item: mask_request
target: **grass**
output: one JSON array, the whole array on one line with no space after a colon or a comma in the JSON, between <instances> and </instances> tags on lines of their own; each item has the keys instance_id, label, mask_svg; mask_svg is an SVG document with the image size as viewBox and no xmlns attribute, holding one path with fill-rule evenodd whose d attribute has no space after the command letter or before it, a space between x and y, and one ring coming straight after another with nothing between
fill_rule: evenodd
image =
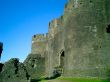
<instances>
[{"instance_id":1,"label":"grass","mask_svg":"<svg viewBox=\"0 0 110 82\"><path fill-rule=\"evenodd\" d=\"M95 79L91 78L91 79L77 78L70 78L61 77L51 80L42 80L38 82L110 82L110 80Z\"/></svg>"},{"instance_id":2,"label":"grass","mask_svg":"<svg viewBox=\"0 0 110 82\"><path fill-rule=\"evenodd\" d=\"M70 82L110 82L110 80L95 79L91 78L92 79L79 78L64 78L62 77L57 79Z\"/></svg>"}]
</instances>

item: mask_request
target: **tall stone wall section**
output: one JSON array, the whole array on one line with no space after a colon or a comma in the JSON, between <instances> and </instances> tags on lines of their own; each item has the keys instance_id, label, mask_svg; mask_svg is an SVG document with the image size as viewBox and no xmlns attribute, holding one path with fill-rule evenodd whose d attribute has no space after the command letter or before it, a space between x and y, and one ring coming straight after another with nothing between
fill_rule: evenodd
<instances>
[{"instance_id":1,"label":"tall stone wall section","mask_svg":"<svg viewBox=\"0 0 110 82\"><path fill-rule=\"evenodd\" d=\"M41 76L45 76L45 67L46 69L45 64L46 54L47 40L47 34L37 34L33 36L32 39L32 43L31 52L28 56L24 62L24 66L25 65L28 72L32 80L33 79L40 78Z\"/></svg>"},{"instance_id":2,"label":"tall stone wall section","mask_svg":"<svg viewBox=\"0 0 110 82\"><path fill-rule=\"evenodd\" d=\"M43 58L44 56L44 54L46 50L46 45L47 47L46 43L47 45L47 35L45 34L37 34L32 37L32 41L31 54L40 54Z\"/></svg>"},{"instance_id":3,"label":"tall stone wall section","mask_svg":"<svg viewBox=\"0 0 110 82\"><path fill-rule=\"evenodd\" d=\"M65 63L64 74L65 76L80 77L94 77L105 78L109 78L110 64L110 43L109 45L110 41L109 21L109 15L110 13L108 9L110 9L109 2L110 4L110 1L108 0L71 0L70 5L72 1L74 3L73 7L71 8L71 12L68 12L68 15L69 14L65 20L64 31L65 40L64 38L65 56Z\"/></svg>"},{"instance_id":4,"label":"tall stone wall section","mask_svg":"<svg viewBox=\"0 0 110 82\"><path fill-rule=\"evenodd\" d=\"M61 63L63 63L63 68L62 66L63 71L62 74L63 76L74 77L90 77L105 78L109 78L110 76L109 72L110 70L110 54L109 56L110 50L110 25L110 0L69 0L69 1L65 6L64 12L63 16L59 17L60 18L55 19L49 23L49 31L46 37L46 43L44 43L43 48L41 48L42 46L40 43L38 46L36 43L33 43L32 52L40 52L40 53L45 55L45 64L46 68L45 69L47 76L51 77L56 67L61 67ZM37 45L37 47L37 48L34 47ZM44 51L43 49L44 47ZM63 51L63 55L62 53Z\"/></svg>"},{"instance_id":5,"label":"tall stone wall section","mask_svg":"<svg viewBox=\"0 0 110 82\"><path fill-rule=\"evenodd\" d=\"M63 49L64 51L64 41L63 37L64 39L63 35L64 31L63 33L63 24L64 26L63 22L63 18L61 15L61 17L50 22L49 26L48 41L47 50L48 48L47 52L47 56L46 60L47 58L46 64L47 62L46 66L47 64L46 68L47 70L46 69L47 72L47 76L48 74L50 78L53 74L53 72L55 68L60 66L60 56L61 54L60 53Z\"/></svg>"}]
</instances>

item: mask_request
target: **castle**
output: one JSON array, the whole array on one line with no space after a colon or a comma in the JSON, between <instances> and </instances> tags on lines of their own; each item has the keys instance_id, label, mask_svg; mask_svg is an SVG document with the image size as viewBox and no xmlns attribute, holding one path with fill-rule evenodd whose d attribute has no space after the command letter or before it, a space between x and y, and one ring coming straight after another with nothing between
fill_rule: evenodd
<instances>
[{"instance_id":1,"label":"castle","mask_svg":"<svg viewBox=\"0 0 110 82\"><path fill-rule=\"evenodd\" d=\"M109 79L110 77L110 0L69 0L67 4L65 5L64 14L60 17L55 19L49 23L49 29L48 33L44 34L38 34L33 36L32 39L32 43L31 52L24 62L24 66L26 67L27 71L31 77L32 78L40 77L42 76L51 77L53 76L55 71L56 71L62 75L60 76L69 77L73 77L92 78Z\"/></svg>"},{"instance_id":2,"label":"castle","mask_svg":"<svg viewBox=\"0 0 110 82\"><path fill-rule=\"evenodd\" d=\"M32 53L37 54L41 54L41 56L45 58L45 71L48 77L52 76L53 72L57 66L62 68L62 76L81 77L92 77L105 78L109 78L110 64L110 17L110 8L109 3L110 5L110 0L69 0L67 4L65 5L64 14L64 15L56 19L55 19L49 23L49 32L45 35L34 35L32 41Z\"/></svg>"}]
</instances>

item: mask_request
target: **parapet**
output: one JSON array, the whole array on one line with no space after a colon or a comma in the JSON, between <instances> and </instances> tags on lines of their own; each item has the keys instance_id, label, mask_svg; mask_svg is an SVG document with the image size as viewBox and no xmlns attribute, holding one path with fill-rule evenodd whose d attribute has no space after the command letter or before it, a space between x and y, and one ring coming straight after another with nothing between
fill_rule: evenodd
<instances>
[{"instance_id":1,"label":"parapet","mask_svg":"<svg viewBox=\"0 0 110 82\"><path fill-rule=\"evenodd\" d=\"M49 24L49 29L57 27L60 25L62 25L63 21L63 16L60 17L60 18L52 20Z\"/></svg>"},{"instance_id":2,"label":"parapet","mask_svg":"<svg viewBox=\"0 0 110 82\"><path fill-rule=\"evenodd\" d=\"M63 26L63 16L60 17L60 18L52 20L49 24L49 36L48 34L49 38L54 37L54 35L58 33L58 32L62 30Z\"/></svg>"},{"instance_id":3,"label":"parapet","mask_svg":"<svg viewBox=\"0 0 110 82\"><path fill-rule=\"evenodd\" d=\"M37 34L33 36L32 39L32 43L35 42L43 42L47 40L47 34Z\"/></svg>"},{"instance_id":4,"label":"parapet","mask_svg":"<svg viewBox=\"0 0 110 82\"><path fill-rule=\"evenodd\" d=\"M73 0L70 0L69 2L65 4L64 12L65 14L69 12L73 9L75 5Z\"/></svg>"}]
</instances>

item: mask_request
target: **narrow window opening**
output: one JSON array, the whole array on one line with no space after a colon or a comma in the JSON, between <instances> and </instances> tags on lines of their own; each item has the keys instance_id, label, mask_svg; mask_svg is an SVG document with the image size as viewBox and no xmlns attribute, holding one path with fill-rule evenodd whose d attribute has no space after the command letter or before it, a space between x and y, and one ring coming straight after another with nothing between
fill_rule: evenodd
<instances>
[{"instance_id":1,"label":"narrow window opening","mask_svg":"<svg viewBox=\"0 0 110 82\"><path fill-rule=\"evenodd\" d=\"M80 4L82 4L81 2Z\"/></svg>"},{"instance_id":2,"label":"narrow window opening","mask_svg":"<svg viewBox=\"0 0 110 82\"><path fill-rule=\"evenodd\" d=\"M100 48L102 48L101 45Z\"/></svg>"},{"instance_id":3,"label":"narrow window opening","mask_svg":"<svg viewBox=\"0 0 110 82\"><path fill-rule=\"evenodd\" d=\"M36 35L34 35L34 38L36 38Z\"/></svg>"},{"instance_id":4,"label":"narrow window opening","mask_svg":"<svg viewBox=\"0 0 110 82\"><path fill-rule=\"evenodd\" d=\"M92 3L92 0L90 0L90 3Z\"/></svg>"},{"instance_id":5,"label":"narrow window opening","mask_svg":"<svg viewBox=\"0 0 110 82\"><path fill-rule=\"evenodd\" d=\"M64 56L64 50L61 55L63 58Z\"/></svg>"},{"instance_id":6,"label":"narrow window opening","mask_svg":"<svg viewBox=\"0 0 110 82\"><path fill-rule=\"evenodd\" d=\"M32 68L34 68L34 65L32 65Z\"/></svg>"},{"instance_id":7,"label":"narrow window opening","mask_svg":"<svg viewBox=\"0 0 110 82\"><path fill-rule=\"evenodd\" d=\"M7 77L10 78L10 75Z\"/></svg>"},{"instance_id":8,"label":"narrow window opening","mask_svg":"<svg viewBox=\"0 0 110 82\"><path fill-rule=\"evenodd\" d=\"M106 29L106 32L109 33L110 33L110 25L108 25Z\"/></svg>"}]
</instances>

